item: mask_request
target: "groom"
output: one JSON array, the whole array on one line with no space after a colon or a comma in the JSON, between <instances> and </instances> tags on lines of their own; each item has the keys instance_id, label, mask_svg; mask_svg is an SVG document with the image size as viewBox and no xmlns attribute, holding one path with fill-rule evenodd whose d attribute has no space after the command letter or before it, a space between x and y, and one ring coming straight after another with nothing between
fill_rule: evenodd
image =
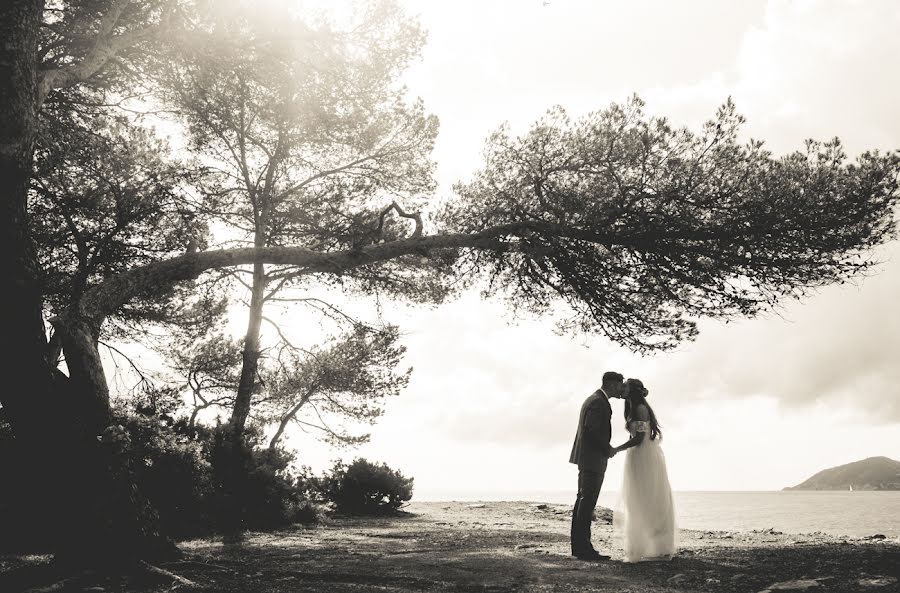
<instances>
[{"instance_id":1,"label":"groom","mask_svg":"<svg viewBox=\"0 0 900 593\"><path fill-rule=\"evenodd\" d=\"M583 560L609 560L609 556L598 553L591 544L591 524L594 511L603 481L608 461L615 453L610 443L612 410L608 398L620 398L624 391L624 376L616 372L605 372L602 379L602 387L587 398L580 411L578 428L569 461L578 466L578 492L572 515L571 536L571 545L572 555Z\"/></svg>"}]
</instances>

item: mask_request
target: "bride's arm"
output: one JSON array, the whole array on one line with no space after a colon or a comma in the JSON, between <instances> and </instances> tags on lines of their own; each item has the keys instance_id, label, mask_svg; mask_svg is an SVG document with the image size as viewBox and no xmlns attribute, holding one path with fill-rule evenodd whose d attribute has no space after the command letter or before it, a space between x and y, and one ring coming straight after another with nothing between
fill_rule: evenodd
<instances>
[{"instance_id":1,"label":"bride's arm","mask_svg":"<svg viewBox=\"0 0 900 593\"><path fill-rule=\"evenodd\" d=\"M620 452L630 448L641 444L645 438L646 432L636 432L634 437L621 445L612 449L616 452ZM640 421L645 422L649 419L649 415L646 406L640 404L635 411L635 416L631 421Z\"/></svg>"}]
</instances>

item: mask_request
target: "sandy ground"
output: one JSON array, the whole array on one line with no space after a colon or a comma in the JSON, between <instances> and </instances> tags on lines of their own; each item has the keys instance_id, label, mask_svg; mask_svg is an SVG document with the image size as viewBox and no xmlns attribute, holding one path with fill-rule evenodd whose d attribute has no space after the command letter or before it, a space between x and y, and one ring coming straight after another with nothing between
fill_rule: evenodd
<instances>
[{"instance_id":1,"label":"sandy ground","mask_svg":"<svg viewBox=\"0 0 900 593\"><path fill-rule=\"evenodd\" d=\"M600 512L593 531L595 547L613 555L611 562L582 562L569 556L569 507L521 502L431 502L411 504L402 516L385 518L335 518L322 526L293 528L274 532L245 534L241 537L192 540L180 543L188 558L159 566L194 583L178 582L165 577L76 575L59 584L59 578L36 584L39 568L50 560L41 556L0 558L0 592L56 585L53 591L132 592L156 591L275 592L417 592L422 591L496 593L541 592L739 592L785 591L890 593L900 591L900 541L881 537L853 538L819 534L791 535L772 530L747 532L681 531L679 554L669 562L624 563L616 547L608 513Z\"/></svg>"}]
</instances>

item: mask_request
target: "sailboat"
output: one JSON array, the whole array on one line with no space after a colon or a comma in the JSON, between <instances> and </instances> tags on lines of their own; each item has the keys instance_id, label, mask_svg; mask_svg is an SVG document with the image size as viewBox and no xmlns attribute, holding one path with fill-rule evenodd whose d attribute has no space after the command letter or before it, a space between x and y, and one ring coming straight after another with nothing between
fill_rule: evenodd
<instances>
[{"instance_id":1,"label":"sailboat","mask_svg":"<svg viewBox=\"0 0 900 593\"><path fill-rule=\"evenodd\" d=\"M849 486L849 491L851 492L853 491L853 487L851 483Z\"/></svg>"}]
</instances>

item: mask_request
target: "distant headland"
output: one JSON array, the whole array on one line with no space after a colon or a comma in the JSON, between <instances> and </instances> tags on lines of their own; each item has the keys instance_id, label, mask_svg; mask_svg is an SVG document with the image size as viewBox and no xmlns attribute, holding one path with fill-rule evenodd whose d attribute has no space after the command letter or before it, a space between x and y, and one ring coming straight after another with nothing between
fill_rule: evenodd
<instances>
[{"instance_id":1,"label":"distant headland","mask_svg":"<svg viewBox=\"0 0 900 593\"><path fill-rule=\"evenodd\" d=\"M873 457L820 471L805 481L796 486L783 488L786 490L900 490L900 462L883 456Z\"/></svg>"}]
</instances>

